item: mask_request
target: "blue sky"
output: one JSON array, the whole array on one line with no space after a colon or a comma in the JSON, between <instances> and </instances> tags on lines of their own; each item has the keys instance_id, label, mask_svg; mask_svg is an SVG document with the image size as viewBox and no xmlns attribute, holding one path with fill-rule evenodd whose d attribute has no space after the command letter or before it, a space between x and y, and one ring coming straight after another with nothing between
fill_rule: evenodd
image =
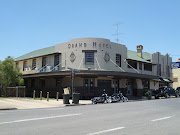
<instances>
[{"instance_id":1,"label":"blue sky","mask_svg":"<svg viewBox=\"0 0 180 135\"><path fill-rule=\"evenodd\" d=\"M15 58L35 50L55 45L56 44L66 42L74 38L89 37L107 38L116 43L116 38L114 35L116 31L114 24L120 23L119 28L120 33L119 38L120 43L125 44L128 48L130 50L136 51L136 45L142 44L144 47L144 52L152 53L156 51L160 51L162 55L168 53L173 57L173 61L177 61L180 56L180 0L0 0L0 60L4 60L8 56L12 56Z\"/></svg>"}]
</instances>

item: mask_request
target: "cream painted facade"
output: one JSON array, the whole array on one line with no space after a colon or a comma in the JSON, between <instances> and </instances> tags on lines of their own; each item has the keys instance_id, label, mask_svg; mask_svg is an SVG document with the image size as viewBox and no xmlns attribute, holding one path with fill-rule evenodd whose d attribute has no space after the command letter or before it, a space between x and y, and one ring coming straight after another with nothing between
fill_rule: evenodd
<instances>
[{"instance_id":1,"label":"cream painted facade","mask_svg":"<svg viewBox=\"0 0 180 135\"><path fill-rule=\"evenodd\" d=\"M180 87L180 68L177 68L172 70L173 72L173 88L176 89L178 87Z\"/></svg>"},{"instance_id":2,"label":"cream painted facade","mask_svg":"<svg viewBox=\"0 0 180 135\"><path fill-rule=\"evenodd\" d=\"M127 47L124 45L112 42L110 40L101 38L76 38L78 39L73 39L68 42L54 45L54 53L47 54L37 56L38 52L35 57L28 57L24 56L17 58L16 63L20 67L20 71L24 74L24 77L29 87L29 94L35 89L41 90L46 89L45 91L60 91L60 88L62 94L62 88L67 87L71 87L71 81L69 68L79 69L81 71L76 73L74 87L81 92L93 96L93 92L99 94L98 89L108 89L109 93L113 93L119 90L124 91L125 89L125 94L129 95L133 95L140 96L145 85L149 85L146 88L153 90L159 88L160 82L158 77L170 79L172 78L172 71L170 66L172 59L168 54L162 55L158 52L151 54L147 53L143 53L141 48L139 48L138 53L142 53L138 56L137 52L132 52L128 51ZM36 61L36 68L33 69L33 59L37 60ZM58 54L58 64L55 64L55 58ZM42 66L44 57L46 59L45 66ZM135 62L135 66L130 64L131 62ZM27 64L25 68L24 67L25 60ZM107 87L105 88L103 87L103 83ZM30 56L31 53L26 55ZM88 63L89 59L91 61ZM120 60L120 63L117 62ZM143 56L147 55L147 57ZM59 86L59 82L61 83ZM141 90L140 92L137 90Z\"/></svg>"}]
</instances>

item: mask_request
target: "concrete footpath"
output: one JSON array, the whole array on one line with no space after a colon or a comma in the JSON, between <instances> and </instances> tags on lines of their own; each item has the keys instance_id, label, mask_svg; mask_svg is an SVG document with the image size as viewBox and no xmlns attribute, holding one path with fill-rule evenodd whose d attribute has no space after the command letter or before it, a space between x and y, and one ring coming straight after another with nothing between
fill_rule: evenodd
<instances>
[{"instance_id":1,"label":"concrete footpath","mask_svg":"<svg viewBox=\"0 0 180 135\"><path fill-rule=\"evenodd\" d=\"M79 100L79 104L72 104L72 100L70 100L70 104L63 104L63 99L59 99L58 101L55 99L50 99L49 101L45 100L36 100L29 98L17 98L13 97L15 98L0 98L0 110L4 110L19 109L28 109L43 108L60 107L68 106L81 105L85 105L92 104L91 100ZM130 99L129 97L129 102L139 101L143 101L148 99L144 99L135 97L131 97ZM153 97L152 100L154 99Z\"/></svg>"},{"instance_id":2,"label":"concrete footpath","mask_svg":"<svg viewBox=\"0 0 180 135\"><path fill-rule=\"evenodd\" d=\"M49 101L45 100L37 100L26 98L0 98L0 110L4 110L17 109L25 109L42 108L58 107L62 107L66 106L64 103L63 105L63 99L59 99L58 101L55 99L50 99ZM90 104L92 103L91 100L80 100L79 103L79 105ZM68 106L72 105L73 104L69 104L69 105L66 105ZM72 103L72 100L70 100L70 103Z\"/></svg>"}]
</instances>

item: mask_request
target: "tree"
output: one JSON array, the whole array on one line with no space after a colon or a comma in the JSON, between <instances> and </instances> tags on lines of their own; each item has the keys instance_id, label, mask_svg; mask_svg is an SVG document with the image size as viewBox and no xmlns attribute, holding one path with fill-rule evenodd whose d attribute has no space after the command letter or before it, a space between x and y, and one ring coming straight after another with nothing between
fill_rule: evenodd
<instances>
[{"instance_id":1,"label":"tree","mask_svg":"<svg viewBox=\"0 0 180 135\"><path fill-rule=\"evenodd\" d=\"M1 91L2 91L5 89L3 88L10 87L18 85L23 85L23 82L22 73L20 73L20 71L19 67L17 67L15 66L15 62L13 58L9 56L4 60L5 61L0 62L0 77Z\"/></svg>"}]
</instances>

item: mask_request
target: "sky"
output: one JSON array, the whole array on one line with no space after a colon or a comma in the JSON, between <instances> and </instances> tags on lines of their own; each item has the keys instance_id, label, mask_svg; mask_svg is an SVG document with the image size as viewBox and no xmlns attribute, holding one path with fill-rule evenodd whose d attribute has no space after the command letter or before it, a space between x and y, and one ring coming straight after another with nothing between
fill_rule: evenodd
<instances>
[{"instance_id":1,"label":"sky","mask_svg":"<svg viewBox=\"0 0 180 135\"><path fill-rule=\"evenodd\" d=\"M76 38L89 37L104 38L109 39L113 42L117 42L116 32L117 32L116 24L118 24L118 28L119 34L118 38L120 43L126 45L129 50L136 51L136 45L143 45L144 47L143 51L151 53L158 51L163 55L167 53L173 58L173 61L177 61L180 56L180 0L0 0L0 60L4 60L7 56L11 56L15 58L35 50L53 46L60 43L67 42L72 39Z\"/></svg>"}]
</instances>

